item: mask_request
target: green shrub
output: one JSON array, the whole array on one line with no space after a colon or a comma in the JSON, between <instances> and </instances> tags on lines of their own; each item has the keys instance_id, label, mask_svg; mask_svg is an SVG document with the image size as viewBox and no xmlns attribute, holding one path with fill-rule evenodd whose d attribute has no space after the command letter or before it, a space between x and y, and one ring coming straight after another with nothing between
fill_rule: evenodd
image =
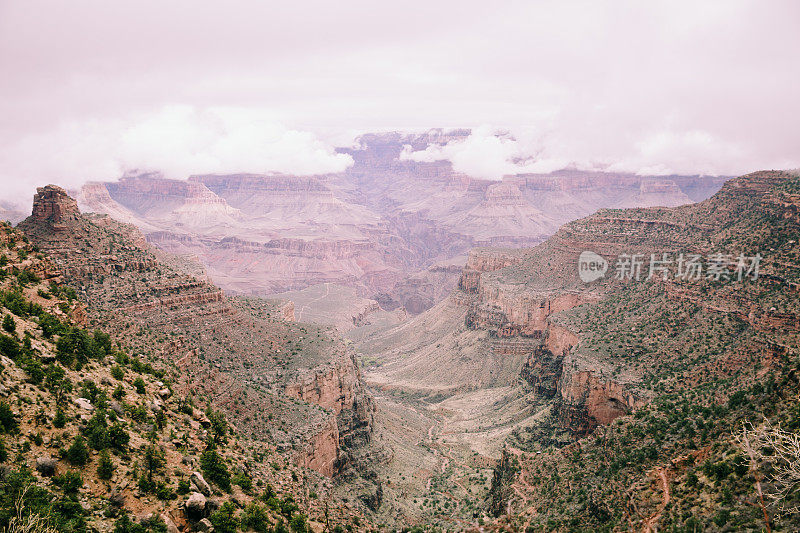
<instances>
[{"instance_id":1,"label":"green shrub","mask_svg":"<svg viewBox=\"0 0 800 533\"><path fill-rule=\"evenodd\" d=\"M60 487L65 494L72 495L78 494L83 484L82 476L78 472L72 471L68 471L63 474L55 477L53 479L54 484Z\"/></svg>"},{"instance_id":2,"label":"green shrub","mask_svg":"<svg viewBox=\"0 0 800 533\"><path fill-rule=\"evenodd\" d=\"M159 500L166 501L178 498L176 493L167 483L159 482L155 483L154 492L156 496Z\"/></svg>"},{"instance_id":3,"label":"green shrub","mask_svg":"<svg viewBox=\"0 0 800 533\"><path fill-rule=\"evenodd\" d=\"M205 412L211 424L211 430L215 444L225 443L227 440L227 434L229 430L225 415L221 412L212 410L209 406L209 409Z\"/></svg>"},{"instance_id":4,"label":"green shrub","mask_svg":"<svg viewBox=\"0 0 800 533\"><path fill-rule=\"evenodd\" d=\"M290 526L292 531L298 533L306 533L308 530L307 516L301 513L299 513L294 515L290 521Z\"/></svg>"},{"instance_id":5,"label":"green shrub","mask_svg":"<svg viewBox=\"0 0 800 533\"><path fill-rule=\"evenodd\" d=\"M28 270L20 270L17 275L17 279L19 284L24 287L31 283L39 283L40 279L37 275L32 272ZM22 256L23 250L18 253Z\"/></svg>"},{"instance_id":6,"label":"green shrub","mask_svg":"<svg viewBox=\"0 0 800 533\"><path fill-rule=\"evenodd\" d=\"M133 420L137 422L142 423L146 421L148 412L147 408L143 405L136 405L134 406L130 406L129 409L130 415Z\"/></svg>"},{"instance_id":7,"label":"green shrub","mask_svg":"<svg viewBox=\"0 0 800 533\"><path fill-rule=\"evenodd\" d=\"M97 473L98 477L103 480L109 480L113 475L115 468L113 461L110 455L107 450L103 450L100 455L98 462Z\"/></svg>"},{"instance_id":8,"label":"green shrub","mask_svg":"<svg viewBox=\"0 0 800 533\"><path fill-rule=\"evenodd\" d=\"M54 417L53 422L53 426L56 428L63 428L66 424L66 416L62 409L58 409Z\"/></svg>"},{"instance_id":9,"label":"green shrub","mask_svg":"<svg viewBox=\"0 0 800 533\"><path fill-rule=\"evenodd\" d=\"M265 533L268 531L269 523L269 516L264 506L252 501L245 509L241 521L242 527L247 529L256 531L258 533Z\"/></svg>"},{"instance_id":10,"label":"green shrub","mask_svg":"<svg viewBox=\"0 0 800 533\"><path fill-rule=\"evenodd\" d=\"M109 439L109 444L114 448L121 451L125 449L130 441L130 436L124 426L120 423L115 423L108 429Z\"/></svg>"},{"instance_id":11,"label":"green shrub","mask_svg":"<svg viewBox=\"0 0 800 533\"><path fill-rule=\"evenodd\" d=\"M0 403L0 432L8 433L12 433L17 431L19 423L16 416L11 409L11 407L4 401Z\"/></svg>"},{"instance_id":12,"label":"green shrub","mask_svg":"<svg viewBox=\"0 0 800 533\"><path fill-rule=\"evenodd\" d=\"M16 325L15 321L11 315L12 314L6 314L3 319L2 323L2 327L6 332L12 333L16 331Z\"/></svg>"},{"instance_id":13,"label":"green shrub","mask_svg":"<svg viewBox=\"0 0 800 533\"><path fill-rule=\"evenodd\" d=\"M166 460L164 450L155 444L151 444L145 448L143 459L143 467L147 475L148 482L152 483L154 474L158 473L165 466Z\"/></svg>"},{"instance_id":14,"label":"green shrub","mask_svg":"<svg viewBox=\"0 0 800 533\"><path fill-rule=\"evenodd\" d=\"M96 450L105 450L110 444L110 437L107 423L105 413L103 409L97 409L89 422L85 431L89 446Z\"/></svg>"},{"instance_id":15,"label":"green shrub","mask_svg":"<svg viewBox=\"0 0 800 533\"><path fill-rule=\"evenodd\" d=\"M87 398L91 403L96 403L98 395L100 390L96 384L91 379L85 379L81 384L80 397Z\"/></svg>"},{"instance_id":16,"label":"green shrub","mask_svg":"<svg viewBox=\"0 0 800 533\"><path fill-rule=\"evenodd\" d=\"M66 457L67 461L76 466L83 466L89 461L89 451L86 445L85 438L81 435L77 435L69 449L66 452Z\"/></svg>"},{"instance_id":17,"label":"green shrub","mask_svg":"<svg viewBox=\"0 0 800 533\"><path fill-rule=\"evenodd\" d=\"M113 348L110 335L106 333L99 330L95 330L93 334L93 341L98 354L101 356L110 354L113 350Z\"/></svg>"},{"instance_id":18,"label":"green shrub","mask_svg":"<svg viewBox=\"0 0 800 533\"><path fill-rule=\"evenodd\" d=\"M133 382L132 384L136 390L138 394L145 394L146 390L145 388L145 384L144 380L140 377L137 377Z\"/></svg>"},{"instance_id":19,"label":"green shrub","mask_svg":"<svg viewBox=\"0 0 800 533\"><path fill-rule=\"evenodd\" d=\"M120 365L116 365L111 368L111 376L118 380L122 380L124 377L124 370Z\"/></svg>"},{"instance_id":20,"label":"green shrub","mask_svg":"<svg viewBox=\"0 0 800 533\"><path fill-rule=\"evenodd\" d=\"M72 391L73 385L67 376L65 371L60 365L50 365L45 371L45 386L56 398L57 404L63 402L65 394Z\"/></svg>"},{"instance_id":21,"label":"green shrub","mask_svg":"<svg viewBox=\"0 0 800 533\"><path fill-rule=\"evenodd\" d=\"M189 481L187 480L180 480L177 487L176 492L181 495L183 495L188 494L191 490L191 486Z\"/></svg>"},{"instance_id":22,"label":"green shrub","mask_svg":"<svg viewBox=\"0 0 800 533\"><path fill-rule=\"evenodd\" d=\"M147 520L143 520L141 524L138 524L132 521L126 513L121 518L116 521L113 533L166 533L167 529L166 524L158 516L154 516Z\"/></svg>"},{"instance_id":23,"label":"green shrub","mask_svg":"<svg viewBox=\"0 0 800 533\"><path fill-rule=\"evenodd\" d=\"M112 393L112 397L115 399L120 400L125 397L126 392L125 391L124 387L120 384L118 384Z\"/></svg>"},{"instance_id":24,"label":"green shrub","mask_svg":"<svg viewBox=\"0 0 800 533\"><path fill-rule=\"evenodd\" d=\"M42 331L44 337L49 339L54 335L63 333L65 328L62 322L52 315L48 313L43 313L39 321L39 326Z\"/></svg>"},{"instance_id":25,"label":"green shrub","mask_svg":"<svg viewBox=\"0 0 800 533\"><path fill-rule=\"evenodd\" d=\"M59 338L56 345L57 351L57 357L59 361L68 366L77 361L78 364L84 364L91 358L98 359L102 354L94 341L84 330L76 328L71 328Z\"/></svg>"},{"instance_id":26,"label":"green shrub","mask_svg":"<svg viewBox=\"0 0 800 533\"><path fill-rule=\"evenodd\" d=\"M43 381L45 375L44 370L40 361L33 359L28 358L22 365L23 370L28 374L29 378L28 380L29 382L37 385Z\"/></svg>"},{"instance_id":27,"label":"green shrub","mask_svg":"<svg viewBox=\"0 0 800 533\"><path fill-rule=\"evenodd\" d=\"M8 357L13 360L19 358L21 352L19 342L14 338L6 335L0 334L0 354L4 355Z\"/></svg>"},{"instance_id":28,"label":"green shrub","mask_svg":"<svg viewBox=\"0 0 800 533\"><path fill-rule=\"evenodd\" d=\"M215 528L215 532L224 533L236 533L239 523L235 516L236 506L231 502L226 500L219 509L210 515L209 519Z\"/></svg>"},{"instance_id":29,"label":"green shrub","mask_svg":"<svg viewBox=\"0 0 800 533\"><path fill-rule=\"evenodd\" d=\"M228 492L231 490L231 477L222 457L214 450L211 449L203 452L200 459L201 467L204 477L218 485L219 487Z\"/></svg>"},{"instance_id":30,"label":"green shrub","mask_svg":"<svg viewBox=\"0 0 800 533\"><path fill-rule=\"evenodd\" d=\"M232 482L240 487L245 493L250 494L252 490L253 486L252 479L244 473L238 473L233 476Z\"/></svg>"},{"instance_id":31,"label":"green shrub","mask_svg":"<svg viewBox=\"0 0 800 533\"><path fill-rule=\"evenodd\" d=\"M280 511L287 519L291 517L295 512L299 511L299 506L296 504L292 495L286 495L280 503Z\"/></svg>"}]
</instances>

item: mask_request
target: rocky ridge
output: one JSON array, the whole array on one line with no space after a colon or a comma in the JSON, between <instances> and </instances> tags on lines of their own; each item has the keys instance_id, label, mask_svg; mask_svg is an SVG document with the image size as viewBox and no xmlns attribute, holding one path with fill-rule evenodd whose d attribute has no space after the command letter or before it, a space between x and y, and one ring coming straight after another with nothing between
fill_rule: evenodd
<instances>
[{"instance_id":1,"label":"rocky ridge","mask_svg":"<svg viewBox=\"0 0 800 533\"><path fill-rule=\"evenodd\" d=\"M369 442L372 402L360 386L360 373L343 343L331 332L285 320L287 311L278 319L266 319L228 299L217 287L185 271L179 259L167 256L147 244L138 230L103 216L74 215L68 232L54 231L50 218L41 215L52 209L36 208L33 215L19 226L42 250L49 254L62 270L66 280L88 304L88 323L94 327L113 328L133 352L176 364L182 373L176 388L201 391L205 399L224 412L253 439L267 439L294 456L298 463L330 476L353 466L347 461L356 451L344 451L346 446ZM335 409L319 398L287 395L309 370L332 380L331 384L322 379L319 386L336 388L347 393L349 400ZM75 205L60 188L45 187L38 196L58 205ZM269 420L281 420L276 427Z\"/></svg>"},{"instance_id":2,"label":"rocky ridge","mask_svg":"<svg viewBox=\"0 0 800 533\"><path fill-rule=\"evenodd\" d=\"M0 341L0 526L5 527L36 527L44 522L51 531L126 531L209 532L231 526L257 530L286 530L287 524L299 529L359 524L363 516L343 502L331 499L331 481L298 467L272 443L252 441L246 433L239 433L219 410L201 407L201 394L181 383L182 362L130 354L126 338L84 329L91 311L64 280L57 256L51 260L16 229L0 225L0 312L3 328ZM39 198L48 203L34 215L60 225L69 216L72 223L81 219L61 190L41 190ZM182 349L181 341L173 341L165 350ZM318 494L309 498L309 486Z\"/></svg>"},{"instance_id":3,"label":"rocky ridge","mask_svg":"<svg viewBox=\"0 0 800 533\"><path fill-rule=\"evenodd\" d=\"M499 395L509 386L540 412L513 430L505 445L521 468L496 474L502 482L488 495L500 517L493 527L519 529L640 528L654 507L647 498L659 493L646 485L662 471L678 495L675 503L650 517L666 526L722 527L718 524L758 524L760 510L730 431L731 425L766 417L796 427L798 423L787 403L797 388L793 365L798 353L796 296L800 259L797 237L797 175L790 172L760 172L729 181L715 196L698 204L669 208L605 210L566 225L544 243L527 250L483 249L471 253L456 289L445 302L405 323L367 338L358 345L367 364L366 381L377 391L423 398L430 409L437 408L451 428L477 410L472 404L483 392ZM698 254L707 270L718 251L734 261L738 254L761 255L759 279L736 279L733 263L719 279L704 276L696 280L678 278L674 261L670 271L647 278L650 256ZM579 279L579 256L586 250L600 255L610 265L606 276L588 284ZM731 486L740 492L736 501L721 493L713 471L717 465L739 465ZM618 262L636 254L645 259L639 280L615 277ZM480 432L473 429L466 436L475 452L482 451ZM702 490L709 503L692 509L692 492ZM458 450L455 430L450 431L451 454ZM500 435L499 412L493 427ZM458 490L457 477L448 489ZM690 484L699 477L701 489ZM778 506L766 512L781 514Z\"/></svg>"}]
</instances>

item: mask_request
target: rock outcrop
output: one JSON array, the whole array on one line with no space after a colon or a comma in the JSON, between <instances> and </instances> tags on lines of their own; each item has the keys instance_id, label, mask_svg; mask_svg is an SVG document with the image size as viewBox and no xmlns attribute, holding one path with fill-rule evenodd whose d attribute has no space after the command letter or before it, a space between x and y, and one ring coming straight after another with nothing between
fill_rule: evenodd
<instances>
[{"instance_id":1,"label":"rock outcrop","mask_svg":"<svg viewBox=\"0 0 800 533\"><path fill-rule=\"evenodd\" d=\"M48 186L38 188L34 198L32 216L37 222L47 223L56 231L65 229L63 223L69 220L73 220L80 215L77 202L69 196L64 189L55 185L46 185Z\"/></svg>"},{"instance_id":2,"label":"rock outcrop","mask_svg":"<svg viewBox=\"0 0 800 533\"><path fill-rule=\"evenodd\" d=\"M357 363L352 354L341 358L331 365L304 372L287 385L284 392L289 396L313 403L331 411L335 415L309 446L305 447L299 454L300 462L330 476L337 474L348 468L355 466L355 459L359 449L364 448L371 440L373 430L375 405L373 399L366 393Z\"/></svg>"}]
</instances>

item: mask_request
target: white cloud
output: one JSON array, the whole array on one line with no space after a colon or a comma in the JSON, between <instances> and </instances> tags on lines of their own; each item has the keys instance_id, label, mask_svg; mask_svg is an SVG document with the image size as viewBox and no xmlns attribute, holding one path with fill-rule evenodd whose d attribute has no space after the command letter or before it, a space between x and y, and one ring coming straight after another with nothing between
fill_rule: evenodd
<instances>
[{"instance_id":1,"label":"white cloud","mask_svg":"<svg viewBox=\"0 0 800 533\"><path fill-rule=\"evenodd\" d=\"M606 145L607 139L596 137L577 124L572 124L564 117L557 116L554 120L559 124L546 133L538 134L533 128L521 129L512 132L499 130L485 125L474 129L468 138L449 141L443 145L433 144L422 150L413 150L411 146L406 145L399 159L423 162L450 161L454 170L478 178L498 180L505 175L529 173L546 173L572 166L586 170L599 170L650 175L686 174L735 175L746 169L777 168L795 168L800 164L800 160L791 158L775 159L760 158L745 145L720 138L704 130L681 131L670 129L637 133L640 140L618 139L610 145Z\"/></svg>"},{"instance_id":2,"label":"white cloud","mask_svg":"<svg viewBox=\"0 0 800 533\"><path fill-rule=\"evenodd\" d=\"M455 171L477 178L499 180L505 175L523 173L548 172L565 167L570 161L557 158L535 158L533 147L504 132L496 130L490 126L484 125L474 129L466 139L454 140L442 145L431 145L424 150L413 151L410 146L406 146L401 154L400 159L424 162L447 160L451 162Z\"/></svg>"},{"instance_id":3,"label":"white cloud","mask_svg":"<svg viewBox=\"0 0 800 533\"><path fill-rule=\"evenodd\" d=\"M718 0L586 1L501 2L408 0L403 9L368 1L275 3L246 0L215 2L136 0L65 2L58 0L0 0L0 59L4 76L0 88L0 193L47 182L78 183L81 176L109 178L126 165L163 165L169 174L252 167L305 172L340 168L348 162L327 145L349 145L348 133L494 125L513 132L515 141L494 139L486 132L463 143L413 157L449 157L457 168L490 179L510 172L551 170L572 162L582 168L613 168L643 172L694 172L738 174L762 168L797 167L800 68L796 68L800 46L800 3L789 0ZM192 108L167 107L179 102Z\"/></svg>"},{"instance_id":4,"label":"white cloud","mask_svg":"<svg viewBox=\"0 0 800 533\"><path fill-rule=\"evenodd\" d=\"M160 170L166 177L182 179L196 173L277 172L304 175L343 171L353 163L349 155L337 153L312 133L286 128L264 114L249 110L230 108L197 109L189 106L170 106L143 117L104 121L73 121L62 124L53 131L25 136L0 148L0 180L5 185L3 197L29 200L33 186L53 182L69 187L76 187L88 180L117 180L127 169Z\"/></svg>"}]
</instances>

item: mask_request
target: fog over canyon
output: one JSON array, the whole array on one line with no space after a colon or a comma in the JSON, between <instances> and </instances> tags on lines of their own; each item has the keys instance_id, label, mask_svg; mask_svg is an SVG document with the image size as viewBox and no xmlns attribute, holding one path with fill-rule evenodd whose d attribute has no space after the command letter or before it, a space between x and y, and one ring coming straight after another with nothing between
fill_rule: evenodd
<instances>
[{"instance_id":1,"label":"fog over canyon","mask_svg":"<svg viewBox=\"0 0 800 533\"><path fill-rule=\"evenodd\" d=\"M0 533L400 533L800 531L800 68L800 3L789 0L430 2L195 0L0 0L0 436Z\"/></svg>"},{"instance_id":2,"label":"fog over canyon","mask_svg":"<svg viewBox=\"0 0 800 533\"><path fill-rule=\"evenodd\" d=\"M355 148L339 148L336 152L350 156L354 163L343 172L308 176L273 174L194 175L185 180L167 179L157 172L131 172L117 181L90 182L73 193L84 211L104 213L139 227L151 243L171 253L196 257L214 282L231 293L265 296L291 291L298 310L326 322L364 323L370 314L400 309L415 315L436 304L453 289L470 249L478 247L532 246L548 238L560 225L603 208L675 206L705 199L718 190L726 178L707 176L643 176L626 173L562 170L546 174L513 174L498 180L479 179L455 171L450 160L414 161L405 155L424 153L470 138L470 130L433 130L422 134L385 133L361 135ZM340 305L345 316L326 317L325 307ZM353 289L348 291L319 288L320 284Z\"/></svg>"}]
</instances>

